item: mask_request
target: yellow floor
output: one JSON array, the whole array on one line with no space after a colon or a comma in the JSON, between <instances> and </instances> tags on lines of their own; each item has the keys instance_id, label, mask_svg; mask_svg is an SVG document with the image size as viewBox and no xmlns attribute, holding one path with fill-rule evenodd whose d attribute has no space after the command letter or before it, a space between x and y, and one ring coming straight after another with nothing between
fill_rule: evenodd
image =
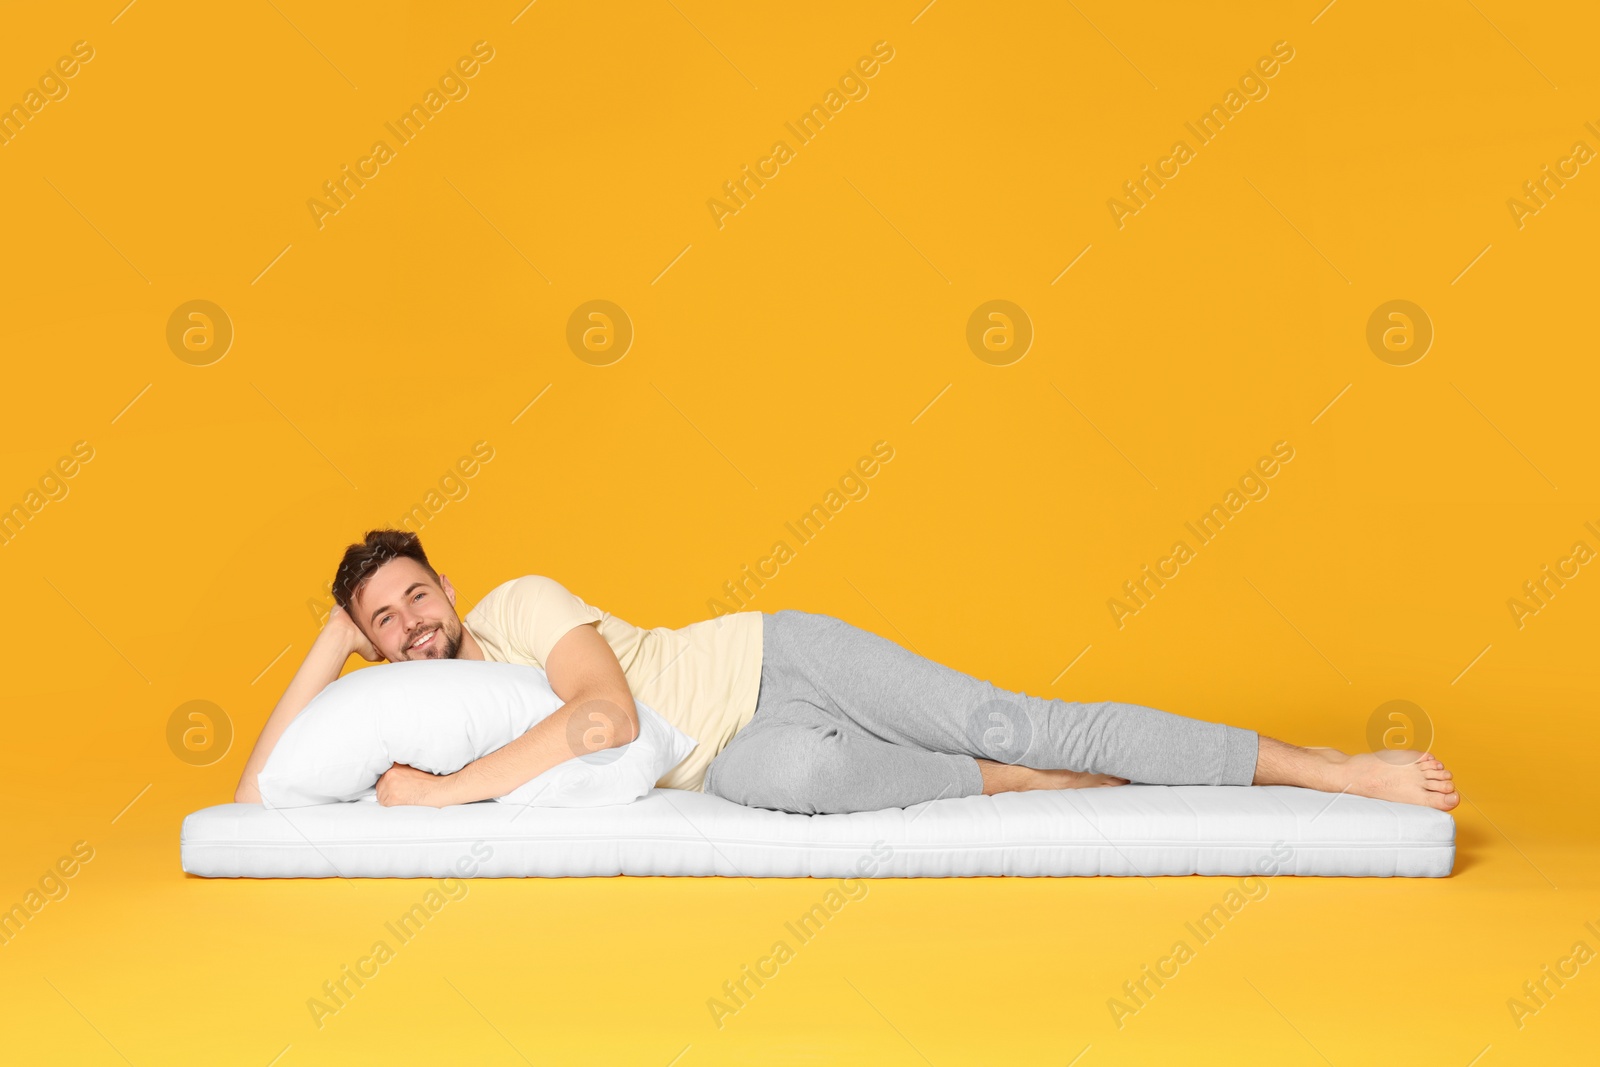
<instances>
[{"instance_id":1,"label":"yellow floor","mask_svg":"<svg viewBox=\"0 0 1600 1067\"><path fill-rule=\"evenodd\" d=\"M864 882L804 941L789 927L838 881L716 879L206 880L177 871L177 805L151 790L113 824L79 813L94 856L4 949L0 994L8 1062L136 1063L340 1064L437 1057L447 1062L1040 1064L1198 1062L1484 1064L1586 1062L1597 1035L1600 881L1594 832L1557 838L1540 803L1486 792L1459 814L1457 867L1449 879L1177 878L877 880ZM1220 903L1231 916L1204 941L1190 927ZM1535 1002L1521 986L1543 979L1553 994ZM396 923L420 903L427 919L402 930ZM323 984L343 979L349 995L329 996ZM1577 972L1559 987L1544 968ZM1135 1000L1123 985L1142 981L1147 992ZM743 981L747 993L735 999L723 985Z\"/></svg>"}]
</instances>

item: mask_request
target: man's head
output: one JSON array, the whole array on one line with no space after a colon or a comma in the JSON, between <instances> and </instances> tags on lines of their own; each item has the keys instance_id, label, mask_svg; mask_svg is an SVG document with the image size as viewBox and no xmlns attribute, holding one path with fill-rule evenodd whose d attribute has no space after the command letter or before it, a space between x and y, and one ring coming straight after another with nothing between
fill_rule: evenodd
<instances>
[{"instance_id":1,"label":"man's head","mask_svg":"<svg viewBox=\"0 0 1600 1067\"><path fill-rule=\"evenodd\" d=\"M368 531L363 542L348 545L334 579L334 597L376 649L387 661L458 658L465 630L454 608L455 592L448 579L437 574L431 566L416 534L403 530L386 529Z\"/></svg>"}]
</instances>

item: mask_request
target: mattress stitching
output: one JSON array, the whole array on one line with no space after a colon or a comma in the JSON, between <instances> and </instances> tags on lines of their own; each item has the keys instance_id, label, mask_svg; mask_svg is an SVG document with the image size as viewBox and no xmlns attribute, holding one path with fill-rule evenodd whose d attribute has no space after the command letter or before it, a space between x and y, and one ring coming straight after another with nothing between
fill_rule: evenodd
<instances>
[{"instance_id":1,"label":"mattress stitching","mask_svg":"<svg viewBox=\"0 0 1600 1067\"><path fill-rule=\"evenodd\" d=\"M896 851L944 852L953 854L1000 849L1058 847L1115 849L1123 845L1141 848L1271 848L1265 840L1243 841L1149 840L1115 843L1050 839L1045 840L1010 842L979 842L954 845L935 843L893 842ZM870 848L867 843L805 843L762 841L712 841L702 838L670 838L659 835L626 838L580 839L553 837L519 837L497 838L474 834L472 841L539 844L701 843L814 851ZM1390 851L1407 848L1428 849L1454 849L1454 841L1318 841L1294 843L1297 850L1354 849L1368 851ZM220 848L306 848L306 843L291 841L251 841L234 839L223 841L188 841L184 843L187 849ZM400 843L407 845L458 845L466 843L465 838L407 839L402 842L393 840L323 841L319 845L335 847L387 847Z\"/></svg>"}]
</instances>

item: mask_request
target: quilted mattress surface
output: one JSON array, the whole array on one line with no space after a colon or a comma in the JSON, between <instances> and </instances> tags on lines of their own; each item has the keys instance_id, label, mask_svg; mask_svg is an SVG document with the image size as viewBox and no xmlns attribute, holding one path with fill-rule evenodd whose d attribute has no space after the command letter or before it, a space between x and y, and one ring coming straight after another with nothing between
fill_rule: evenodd
<instances>
[{"instance_id":1,"label":"quilted mattress surface","mask_svg":"<svg viewBox=\"0 0 1600 1067\"><path fill-rule=\"evenodd\" d=\"M1123 786L1082 790L1044 790L940 799L903 809L809 816L745 807L705 793L658 788L632 804L592 808L534 808L487 802L443 807L386 807L367 800L284 810L231 802L190 813L181 825L182 870L203 877L571 877L616 876L873 877L1267 875L1445 877L1453 870L1455 825L1451 815L1430 808L1283 786Z\"/></svg>"}]
</instances>

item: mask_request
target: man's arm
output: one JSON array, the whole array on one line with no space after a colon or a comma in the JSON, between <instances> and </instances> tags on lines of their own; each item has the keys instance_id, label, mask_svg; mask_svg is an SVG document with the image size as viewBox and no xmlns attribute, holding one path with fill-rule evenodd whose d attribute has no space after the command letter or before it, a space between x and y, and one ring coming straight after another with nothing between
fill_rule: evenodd
<instances>
[{"instance_id":1,"label":"man's arm","mask_svg":"<svg viewBox=\"0 0 1600 1067\"><path fill-rule=\"evenodd\" d=\"M291 682L266 722L243 771L234 799L237 803L261 803L257 777L284 731L318 693L339 676L345 662L353 652L372 662L382 659L344 610L336 605Z\"/></svg>"},{"instance_id":2,"label":"man's arm","mask_svg":"<svg viewBox=\"0 0 1600 1067\"><path fill-rule=\"evenodd\" d=\"M592 622L574 627L557 641L546 660L546 673L552 689L566 703L509 744L441 778L429 803L435 806L467 803L504 796L556 765L594 751L624 745L639 736L637 711L625 675L613 651Z\"/></svg>"}]
</instances>

